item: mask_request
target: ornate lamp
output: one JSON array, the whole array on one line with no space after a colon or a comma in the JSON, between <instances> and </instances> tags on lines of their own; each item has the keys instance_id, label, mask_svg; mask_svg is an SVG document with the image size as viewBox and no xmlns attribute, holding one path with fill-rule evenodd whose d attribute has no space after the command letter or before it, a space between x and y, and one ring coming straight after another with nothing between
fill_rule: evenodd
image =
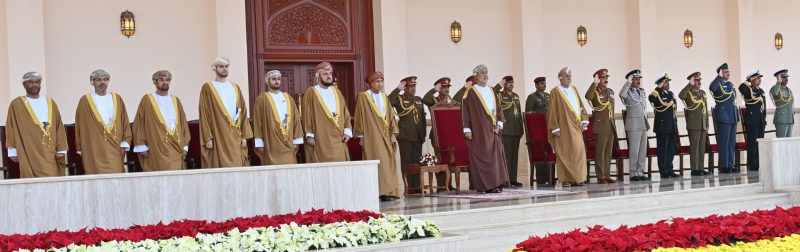
<instances>
[{"instance_id":1,"label":"ornate lamp","mask_svg":"<svg viewBox=\"0 0 800 252\"><path fill-rule=\"evenodd\" d=\"M128 38L134 34L136 29L135 24L135 18L133 13L127 10L123 12L122 12L120 17L120 21L121 33Z\"/></svg>"},{"instance_id":2,"label":"ornate lamp","mask_svg":"<svg viewBox=\"0 0 800 252\"><path fill-rule=\"evenodd\" d=\"M451 40L452 42L457 44L461 40L462 36L462 31L460 23L456 21L451 22L450 31Z\"/></svg>"},{"instance_id":3,"label":"ornate lamp","mask_svg":"<svg viewBox=\"0 0 800 252\"><path fill-rule=\"evenodd\" d=\"M581 47L585 45L586 44L588 39L587 30L584 26L583 27L582 25L577 28L577 41L578 43Z\"/></svg>"},{"instance_id":4,"label":"ornate lamp","mask_svg":"<svg viewBox=\"0 0 800 252\"><path fill-rule=\"evenodd\" d=\"M686 29L683 36L683 42L684 44L687 49L693 46L693 34L691 30L687 29Z\"/></svg>"}]
</instances>

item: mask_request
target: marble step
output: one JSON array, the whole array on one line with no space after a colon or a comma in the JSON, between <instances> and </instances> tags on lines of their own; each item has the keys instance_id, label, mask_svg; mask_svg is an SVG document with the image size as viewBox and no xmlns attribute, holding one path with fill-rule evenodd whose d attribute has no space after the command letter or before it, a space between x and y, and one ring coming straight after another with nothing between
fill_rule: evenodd
<instances>
[{"instance_id":1,"label":"marble step","mask_svg":"<svg viewBox=\"0 0 800 252\"><path fill-rule=\"evenodd\" d=\"M526 220L555 218L569 216L577 216L589 213L611 212L631 209L700 202L717 199L723 199L755 195L763 192L763 185L759 183L703 188L663 192L613 196L604 197L518 205L498 207L461 210L452 212L442 212L413 215L414 217L433 220L444 229L454 229L500 223L515 222L522 219Z\"/></svg>"},{"instance_id":2,"label":"marble step","mask_svg":"<svg viewBox=\"0 0 800 252\"><path fill-rule=\"evenodd\" d=\"M758 209L771 209L777 206L790 207L789 195L785 193L757 193L759 194L696 202L669 204L645 207L638 207L634 205L620 205L617 210L605 211L587 211L582 214L573 215L569 214L548 218L520 218L514 221L497 221L491 224L462 226L457 228L442 228L443 232L466 235L470 238L463 243L464 251L505 251L532 235L545 235L549 233L563 232L595 225L603 225L612 229L624 224L629 226L655 222L673 217L701 217L713 214L727 214L742 211L750 211ZM483 219L495 219L497 216L487 212ZM465 219L462 221L470 223L475 219Z\"/></svg>"},{"instance_id":3,"label":"marble step","mask_svg":"<svg viewBox=\"0 0 800 252\"><path fill-rule=\"evenodd\" d=\"M465 250L463 243L469 237L462 235L443 234L441 238L426 238L406 240L398 242L377 244L366 245L358 247L340 248L330 249L324 251L335 252L345 251L352 252L460 252Z\"/></svg>"}]
</instances>

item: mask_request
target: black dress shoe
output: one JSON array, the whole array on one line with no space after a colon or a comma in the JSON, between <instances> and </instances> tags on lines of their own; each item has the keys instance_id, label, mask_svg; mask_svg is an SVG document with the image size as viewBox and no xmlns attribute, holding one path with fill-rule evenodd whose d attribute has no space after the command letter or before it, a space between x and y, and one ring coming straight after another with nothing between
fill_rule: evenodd
<instances>
[{"instance_id":1,"label":"black dress shoe","mask_svg":"<svg viewBox=\"0 0 800 252\"><path fill-rule=\"evenodd\" d=\"M391 201L395 200L391 198L391 196L390 196L383 195L379 196L380 201L383 202Z\"/></svg>"},{"instance_id":2,"label":"black dress shoe","mask_svg":"<svg viewBox=\"0 0 800 252\"><path fill-rule=\"evenodd\" d=\"M704 175L703 172L704 171L700 171L698 170L696 171L691 171L691 175L694 176L700 176Z\"/></svg>"},{"instance_id":3,"label":"black dress shoe","mask_svg":"<svg viewBox=\"0 0 800 252\"><path fill-rule=\"evenodd\" d=\"M733 170L729 168L721 168L719 172L719 173L723 173L728 174L733 173Z\"/></svg>"},{"instance_id":4,"label":"black dress shoe","mask_svg":"<svg viewBox=\"0 0 800 252\"><path fill-rule=\"evenodd\" d=\"M680 175L675 173L673 173L669 175L671 176L669 177L675 178L679 178L683 176Z\"/></svg>"},{"instance_id":5,"label":"black dress shoe","mask_svg":"<svg viewBox=\"0 0 800 252\"><path fill-rule=\"evenodd\" d=\"M630 181L642 181L642 177L640 176L632 176L631 178L630 176Z\"/></svg>"},{"instance_id":6,"label":"black dress shoe","mask_svg":"<svg viewBox=\"0 0 800 252\"><path fill-rule=\"evenodd\" d=\"M711 173L707 171L701 171L702 175L711 175Z\"/></svg>"},{"instance_id":7,"label":"black dress shoe","mask_svg":"<svg viewBox=\"0 0 800 252\"><path fill-rule=\"evenodd\" d=\"M645 176L640 177L642 178L642 181L650 181L651 179L652 178Z\"/></svg>"},{"instance_id":8,"label":"black dress shoe","mask_svg":"<svg viewBox=\"0 0 800 252\"><path fill-rule=\"evenodd\" d=\"M500 193L501 191L501 189L497 188L493 189L484 191L487 193Z\"/></svg>"},{"instance_id":9,"label":"black dress shoe","mask_svg":"<svg viewBox=\"0 0 800 252\"><path fill-rule=\"evenodd\" d=\"M523 185L523 184L516 181L512 181L511 183L510 181L510 185L513 187L522 187Z\"/></svg>"}]
</instances>

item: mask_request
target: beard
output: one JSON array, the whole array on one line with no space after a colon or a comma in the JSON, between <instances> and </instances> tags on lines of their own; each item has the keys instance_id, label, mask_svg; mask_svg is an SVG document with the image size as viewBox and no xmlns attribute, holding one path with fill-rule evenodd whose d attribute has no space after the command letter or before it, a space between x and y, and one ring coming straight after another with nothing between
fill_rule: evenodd
<instances>
[{"instance_id":1,"label":"beard","mask_svg":"<svg viewBox=\"0 0 800 252\"><path fill-rule=\"evenodd\" d=\"M275 84L270 84L269 87L274 90L279 90L281 86L281 83L277 83Z\"/></svg>"},{"instance_id":2,"label":"beard","mask_svg":"<svg viewBox=\"0 0 800 252\"><path fill-rule=\"evenodd\" d=\"M326 81L327 80L322 80L320 81L322 85L327 86L325 87L329 87L333 85L333 80L332 78L330 79Z\"/></svg>"},{"instance_id":3,"label":"beard","mask_svg":"<svg viewBox=\"0 0 800 252\"><path fill-rule=\"evenodd\" d=\"M32 95L34 96L39 94L40 92L40 88L38 87L31 87L33 88L26 89L26 93L30 95Z\"/></svg>"},{"instance_id":4,"label":"beard","mask_svg":"<svg viewBox=\"0 0 800 252\"><path fill-rule=\"evenodd\" d=\"M170 87L169 85L162 85L160 86L159 86L158 90L161 91L169 91Z\"/></svg>"}]
</instances>

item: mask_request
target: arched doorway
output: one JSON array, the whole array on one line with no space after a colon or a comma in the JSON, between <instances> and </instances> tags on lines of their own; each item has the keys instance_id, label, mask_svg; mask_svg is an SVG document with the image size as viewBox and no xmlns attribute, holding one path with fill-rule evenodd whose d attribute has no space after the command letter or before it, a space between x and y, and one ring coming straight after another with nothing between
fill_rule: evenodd
<instances>
[{"instance_id":1,"label":"arched doorway","mask_svg":"<svg viewBox=\"0 0 800 252\"><path fill-rule=\"evenodd\" d=\"M248 39L248 61L250 84L250 104L252 105L256 96L265 90L264 73L269 70L278 69L284 74L283 90L296 96L300 95L310 86L314 85L313 72L315 64L324 61L330 61L334 67L334 75L338 80L338 85L347 99L348 107L353 112L357 93L367 89L363 79L369 72L374 70L374 56L372 6L372 1L366 0L246 0Z\"/></svg>"}]
</instances>

